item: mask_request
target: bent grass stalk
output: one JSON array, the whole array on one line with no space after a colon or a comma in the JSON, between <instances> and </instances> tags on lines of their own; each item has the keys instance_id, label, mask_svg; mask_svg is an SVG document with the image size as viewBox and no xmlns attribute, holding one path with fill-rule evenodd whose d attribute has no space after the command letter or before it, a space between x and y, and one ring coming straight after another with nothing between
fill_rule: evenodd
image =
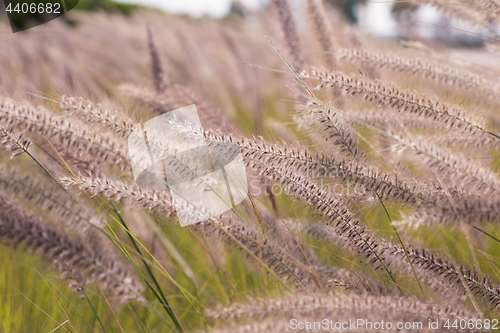
<instances>
[{"instance_id":1,"label":"bent grass stalk","mask_svg":"<svg viewBox=\"0 0 500 333\"><path fill-rule=\"evenodd\" d=\"M171 308L168 301L165 297L162 290L157 281L155 276L146 261L142 259L142 253L136 242L134 237L132 237L130 231L118 210L114 204L111 201L110 203L118 217L120 222L122 226L126 231L135 249L141 258L141 259L157 290L148 282L147 283L150 288L160 302L162 303L165 310L174 323L174 324L179 332L183 332L184 331ZM129 260L133 261L129 254L128 256ZM147 281L147 278L144 277L144 280Z\"/></svg>"}]
</instances>

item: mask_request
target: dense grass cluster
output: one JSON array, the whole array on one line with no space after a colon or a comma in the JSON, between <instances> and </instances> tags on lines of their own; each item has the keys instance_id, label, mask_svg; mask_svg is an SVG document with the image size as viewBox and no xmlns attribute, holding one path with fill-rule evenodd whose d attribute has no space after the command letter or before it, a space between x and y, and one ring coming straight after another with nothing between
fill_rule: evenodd
<instances>
[{"instance_id":1,"label":"dense grass cluster","mask_svg":"<svg viewBox=\"0 0 500 333\"><path fill-rule=\"evenodd\" d=\"M477 323L500 318L500 235L497 227L500 211L498 80L495 63L476 65L464 60L456 61L441 44L435 50L410 43L403 47L360 34L320 0L306 0L308 29L298 29L287 0L271 0L268 9L251 20L232 16L218 23L206 19L192 20L140 9L129 17L99 13L73 13L71 19L80 23L42 44L28 31L11 40L0 36L2 58L18 56L0 64L0 240L2 244L0 267L0 331L137 332L298 332L290 326L290 319L305 322L362 320L400 322L422 322L425 331L429 320L444 322L455 319ZM204 129L192 128L181 122L175 125L229 154L234 147L242 151L250 190L245 200L230 211L181 229L177 215L206 214L187 202L174 202L169 190L144 189L135 184L127 144L127 137L147 119L195 103ZM437 0L429 2L451 16L491 30L498 21L500 7L493 0L469 1L471 6L456 6ZM91 22L101 27L90 37L83 27ZM50 26L57 30L63 23L54 21ZM467 331L490 331L484 326ZM26 49L37 48L36 55Z\"/></svg>"}]
</instances>

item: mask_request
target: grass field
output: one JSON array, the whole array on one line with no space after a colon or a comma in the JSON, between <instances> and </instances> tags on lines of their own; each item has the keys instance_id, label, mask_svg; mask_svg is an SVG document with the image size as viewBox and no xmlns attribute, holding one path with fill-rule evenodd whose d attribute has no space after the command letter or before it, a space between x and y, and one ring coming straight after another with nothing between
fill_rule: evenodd
<instances>
[{"instance_id":1,"label":"grass field","mask_svg":"<svg viewBox=\"0 0 500 333\"><path fill-rule=\"evenodd\" d=\"M500 8L494 0L470 1L459 7L440 0L430 1L449 16L464 20L493 34L482 49L454 49L425 38L402 42L383 40L356 30L332 7L315 0L307 0L304 13L291 14L286 0L272 0L264 11L230 16L220 20L177 16L145 8L127 8L127 11L73 11L65 18L13 35L7 22L0 22L0 321L0 332L315 332L348 331L341 323L364 319L380 327L357 326L353 331L398 331L418 332L497 331L500 300L500 234L498 227L500 209L498 84L498 57L494 30ZM211 165L235 148L242 153L249 190L243 201L222 214L210 214L210 204L174 203L171 190L139 188L134 178L128 144L128 136L150 119L195 103L203 129L173 119L173 128L211 144ZM205 215L207 220L181 228L178 216L193 216ZM179 165L181 172L192 172L184 160ZM225 147L220 157L214 148Z\"/></svg>"}]
</instances>

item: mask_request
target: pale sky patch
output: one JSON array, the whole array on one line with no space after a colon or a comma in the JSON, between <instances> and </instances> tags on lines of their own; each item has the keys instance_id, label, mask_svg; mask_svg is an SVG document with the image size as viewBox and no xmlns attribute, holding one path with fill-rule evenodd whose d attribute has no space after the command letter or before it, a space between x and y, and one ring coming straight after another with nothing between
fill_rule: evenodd
<instances>
[{"instance_id":1,"label":"pale sky patch","mask_svg":"<svg viewBox=\"0 0 500 333\"><path fill-rule=\"evenodd\" d=\"M188 14L197 17L205 15L209 15L215 17L221 17L228 13L232 0L116 0L120 2L138 4L158 8L172 13L183 14ZM239 0L245 5L252 9L256 9L266 2L265 0Z\"/></svg>"}]
</instances>

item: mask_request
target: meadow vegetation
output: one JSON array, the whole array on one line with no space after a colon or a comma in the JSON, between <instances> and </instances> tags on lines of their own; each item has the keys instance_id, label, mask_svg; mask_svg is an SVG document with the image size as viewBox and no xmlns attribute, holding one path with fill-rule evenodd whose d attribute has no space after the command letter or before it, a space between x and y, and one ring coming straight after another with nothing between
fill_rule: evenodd
<instances>
[{"instance_id":1,"label":"meadow vegetation","mask_svg":"<svg viewBox=\"0 0 500 333\"><path fill-rule=\"evenodd\" d=\"M305 0L305 13L292 13L287 0L271 0L267 10L218 20L185 18L138 7L125 16L118 13L74 11L67 15L72 25L57 19L38 29L12 34L4 21L0 31L0 332L299 332L290 322L369 320L373 322L423 322L423 329L408 328L401 331L458 331L442 327L448 320L468 323L464 331L492 331L500 305L500 188L499 163L500 135L498 61L494 36L481 51L482 63L435 41L424 40L397 43L358 32L337 10L318 0ZM141 123L161 114L195 103L204 129L199 134L209 143L241 148L247 170L249 192L245 201L226 213L186 227L180 227L177 216L182 208L173 205L169 191L142 189L134 182L126 139ZM459 6L440 0L427 1L449 16L488 30L500 21L500 7L495 0L465 1ZM428 320L441 322L438 330L428 329Z\"/></svg>"}]
</instances>

